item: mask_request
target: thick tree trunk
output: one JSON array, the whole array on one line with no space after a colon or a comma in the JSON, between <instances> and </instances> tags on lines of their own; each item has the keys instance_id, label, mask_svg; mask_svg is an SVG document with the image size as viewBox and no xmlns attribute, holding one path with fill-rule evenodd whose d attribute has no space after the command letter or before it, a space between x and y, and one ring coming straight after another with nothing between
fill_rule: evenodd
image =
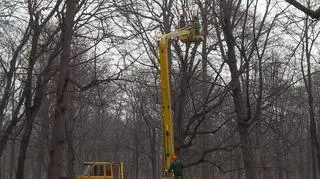
<instances>
[{"instance_id":1,"label":"thick tree trunk","mask_svg":"<svg viewBox=\"0 0 320 179\"><path fill-rule=\"evenodd\" d=\"M188 93L189 83L191 79L190 76L192 76L192 67L199 44L200 43L196 43L192 48L190 57L187 55L191 46L187 43L185 58L181 60L180 76L182 77L180 79L178 92L174 95L178 97L174 100L175 102L173 119L174 127L174 135L175 149L175 153L179 159L180 158L184 156L183 155L182 147L180 147L184 145L185 134L184 136L185 115L185 111L187 104L187 99Z\"/></svg>"},{"instance_id":2,"label":"thick tree trunk","mask_svg":"<svg viewBox=\"0 0 320 179\"><path fill-rule=\"evenodd\" d=\"M241 146L241 150L243 157L244 168L245 168L246 179L257 179L258 177L257 172L255 168L255 164L254 155L251 142L249 138L249 129L247 126L239 125L239 129Z\"/></svg>"},{"instance_id":3,"label":"thick tree trunk","mask_svg":"<svg viewBox=\"0 0 320 179\"><path fill-rule=\"evenodd\" d=\"M254 151L253 153L252 142L249 136L249 129L251 125L247 107L244 101L241 89L240 80L240 75L239 70L237 66L237 62L235 48L235 40L233 34L233 28L231 22L231 10L232 4L222 4L222 8L224 12L224 19L222 28L223 32L226 42L228 50L226 58L226 63L228 64L231 75L230 90L231 88L232 93L235 111L237 118L237 126L239 131L241 147L241 150L243 158L243 162L246 175L246 179L258 179L258 174L255 168Z\"/></svg>"},{"instance_id":4,"label":"thick tree trunk","mask_svg":"<svg viewBox=\"0 0 320 179\"><path fill-rule=\"evenodd\" d=\"M50 164L48 176L49 179L59 179L61 170L63 156L63 150L65 142L65 132L66 103L65 97L67 85L67 80L69 72L70 61L71 43L73 33L74 17L77 4L78 0L66 0L66 14L65 18L63 22L62 33L62 48L63 46L61 57L61 61L59 69L57 85L56 102L55 110L54 115L54 122L52 134L52 143L50 151Z\"/></svg>"},{"instance_id":5,"label":"thick tree trunk","mask_svg":"<svg viewBox=\"0 0 320 179\"><path fill-rule=\"evenodd\" d=\"M15 169L16 153L16 144L15 140L12 140L11 142L10 157L10 179L13 179L15 174Z\"/></svg>"},{"instance_id":6,"label":"thick tree trunk","mask_svg":"<svg viewBox=\"0 0 320 179\"><path fill-rule=\"evenodd\" d=\"M75 171L75 155L73 145L70 141L70 144L68 140L68 156L67 154L68 162L68 172L67 170L68 174L68 178L71 179L72 179L76 178ZM69 140L72 141L72 139Z\"/></svg>"},{"instance_id":7,"label":"thick tree trunk","mask_svg":"<svg viewBox=\"0 0 320 179\"><path fill-rule=\"evenodd\" d=\"M182 69L182 79L181 79L178 98L176 104L173 121L174 121L174 131L175 153L179 159L180 157L181 159L182 155L181 146L183 146L183 142L184 134L183 136L184 126L185 112L187 90L188 82L187 77L186 70Z\"/></svg>"},{"instance_id":8,"label":"thick tree trunk","mask_svg":"<svg viewBox=\"0 0 320 179\"><path fill-rule=\"evenodd\" d=\"M46 143L46 137L47 133L49 130L49 102L47 98L44 98L40 109L37 116L38 116L40 124L40 133L39 140L37 141L39 146L40 146L38 150L39 150L37 158L36 169L35 179L42 179L43 177L43 172L46 167L42 165L47 162L45 162L45 149L47 148Z\"/></svg>"},{"instance_id":9,"label":"thick tree trunk","mask_svg":"<svg viewBox=\"0 0 320 179\"><path fill-rule=\"evenodd\" d=\"M68 177L69 179L73 179L76 178L75 173L75 154L73 142L73 130L72 130L74 125L74 121L70 119L72 119L72 117L70 117L66 124L67 124L67 133L66 131L67 137L67 147L68 151L67 153L68 167L67 167L68 169L67 174L68 172Z\"/></svg>"}]
</instances>

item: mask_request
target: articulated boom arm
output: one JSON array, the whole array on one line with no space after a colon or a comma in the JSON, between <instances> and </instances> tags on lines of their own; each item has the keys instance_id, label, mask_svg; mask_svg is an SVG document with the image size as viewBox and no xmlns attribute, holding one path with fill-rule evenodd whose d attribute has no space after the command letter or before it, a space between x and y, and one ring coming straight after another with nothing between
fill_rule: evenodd
<instances>
[{"instance_id":1,"label":"articulated boom arm","mask_svg":"<svg viewBox=\"0 0 320 179\"><path fill-rule=\"evenodd\" d=\"M196 33L198 29L191 27L186 27L170 33L161 36L159 44L160 65L161 95L162 101L161 99L162 105L162 124L164 148L164 168L163 177L169 177L172 175L168 171L171 161L171 156L175 153L174 149L173 132L172 116L171 103L170 77L169 74L168 49L168 42L170 38L178 37L181 41L191 43L197 43L202 41L202 36L198 33Z\"/></svg>"}]
</instances>

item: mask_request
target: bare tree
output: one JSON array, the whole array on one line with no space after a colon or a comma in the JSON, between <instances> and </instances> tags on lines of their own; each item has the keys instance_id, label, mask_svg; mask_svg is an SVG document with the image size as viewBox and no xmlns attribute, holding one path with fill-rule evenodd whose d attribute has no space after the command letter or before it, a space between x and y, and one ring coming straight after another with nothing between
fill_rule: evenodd
<instances>
[{"instance_id":1,"label":"bare tree","mask_svg":"<svg viewBox=\"0 0 320 179\"><path fill-rule=\"evenodd\" d=\"M171 79L177 151L187 167L185 171L187 176L193 175L201 178L220 177L242 178L246 171L246 178L311 178L312 167L312 160L311 145L307 145L310 138L309 129L316 132L318 114L317 63L317 26L315 22L308 20L310 25L303 26L295 15L282 12L288 7L280 7L273 1L266 1L261 7L258 0L193 1L171 0L160 2L153 0L142 0L62 1L53 2L47 1L27 1L23 3L16 1L0 1L0 46L4 47L0 51L0 82L0 135L1 177L32 178L59 178L62 174L74 179L75 172L79 172L83 161L94 160L124 161L127 170L126 177L133 178L146 177L155 179L160 177L161 149L160 118L157 53L158 36L178 29L179 13L184 12L188 20L193 15L200 15L203 27L203 41L199 44L185 44L176 39L170 39ZM14 16L20 7L29 4L30 19L26 19ZM303 74L297 71L297 61L301 61ZM316 17L315 13L306 6L310 17ZM18 165L18 171L4 164ZM301 86L304 78L306 88ZM19 155L13 152L20 148ZM17 28L14 24L24 24Z\"/></svg>"},{"instance_id":2,"label":"bare tree","mask_svg":"<svg viewBox=\"0 0 320 179\"><path fill-rule=\"evenodd\" d=\"M310 34L309 32L312 27L309 21L308 17L307 16L305 20L304 39L304 43L302 46L303 49L301 57L301 70L303 77L306 89L308 95L309 115L310 134L311 144L311 156L313 172L312 171L314 179L318 178L318 174L320 171L320 164L319 166L320 158L320 147L318 139L317 128L315 116L315 111L313 89L313 84L312 80L313 78L311 72L312 69L311 64L312 49L313 49L316 39L310 39ZM302 61L306 60L306 71L308 72L305 72L304 62ZM318 31L316 37L318 37L319 36L319 32ZM318 170L317 168L318 165Z\"/></svg>"},{"instance_id":3,"label":"bare tree","mask_svg":"<svg viewBox=\"0 0 320 179\"><path fill-rule=\"evenodd\" d=\"M263 68L263 62L267 61L266 54L273 29L278 18L281 13L278 13L274 16L270 14L271 7L271 1L267 1L266 7L260 21L258 17L257 6L259 6L259 1L247 1L243 6L242 1L221 1L217 3L216 18L217 25L216 26L216 31L218 35L219 44L219 48L222 58L228 65L231 79L229 84L229 88L232 95L237 124L237 129L239 133L241 153L243 160L243 165L247 179L253 179L258 177L257 162L256 160L254 142L251 136L250 132L261 118L263 106L263 101L265 98L264 91ZM267 22L267 17L271 17L271 21ZM256 69L256 73L251 73L253 69ZM254 85L250 85L252 80L254 80Z\"/></svg>"},{"instance_id":4,"label":"bare tree","mask_svg":"<svg viewBox=\"0 0 320 179\"><path fill-rule=\"evenodd\" d=\"M65 133L66 125L65 127L67 105L65 96L66 92L66 88L68 84L67 79L69 74L71 57L70 59L71 49L71 42L73 34L74 17L75 15L78 2L77 0L67 0L66 5L66 14L63 20L62 33L62 51L60 61L60 65L58 71L58 77L56 98L56 102L54 118L54 122L52 134L52 145L50 151L50 164L48 176L49 179L59 179L61 174L60 171L61 171L64 143L65 145Z\"/></svg>"}]
</instances>

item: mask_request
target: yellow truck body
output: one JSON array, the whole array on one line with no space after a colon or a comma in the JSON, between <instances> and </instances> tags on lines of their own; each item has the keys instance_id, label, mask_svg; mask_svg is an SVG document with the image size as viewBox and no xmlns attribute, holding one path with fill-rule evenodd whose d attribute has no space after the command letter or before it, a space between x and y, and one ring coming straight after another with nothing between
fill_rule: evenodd
<instances>
[{"instance_id":1,"label":"yellow truck body","mask_svg":"<svg viewBox=\"0 0 320 179\"><path fill-rule=\"evenodd\" d=\"M85 168L82 176L77 176L76 179L124 179L123 168L123 164L122 162L118 163L104 162L84 162Z\"/></svg>"}]
</instances>

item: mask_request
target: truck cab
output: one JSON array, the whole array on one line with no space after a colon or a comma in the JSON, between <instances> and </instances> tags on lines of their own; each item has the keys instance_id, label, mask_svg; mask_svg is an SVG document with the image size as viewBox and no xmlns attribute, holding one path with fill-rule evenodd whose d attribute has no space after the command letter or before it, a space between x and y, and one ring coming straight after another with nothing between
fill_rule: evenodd
<instances>
[{"instance_id":1,"label":"truck cab","mask_svg":"<svg viewBox=\"0 0 320 179\"><path fill-rule=\"evenodd\" d=\"M118 163L104 162L84 162L84 170L83 175L79 176L77 176L77 179L124 179L123 172L123 164L122 162Z\"/></svg>"}]
</instances>

